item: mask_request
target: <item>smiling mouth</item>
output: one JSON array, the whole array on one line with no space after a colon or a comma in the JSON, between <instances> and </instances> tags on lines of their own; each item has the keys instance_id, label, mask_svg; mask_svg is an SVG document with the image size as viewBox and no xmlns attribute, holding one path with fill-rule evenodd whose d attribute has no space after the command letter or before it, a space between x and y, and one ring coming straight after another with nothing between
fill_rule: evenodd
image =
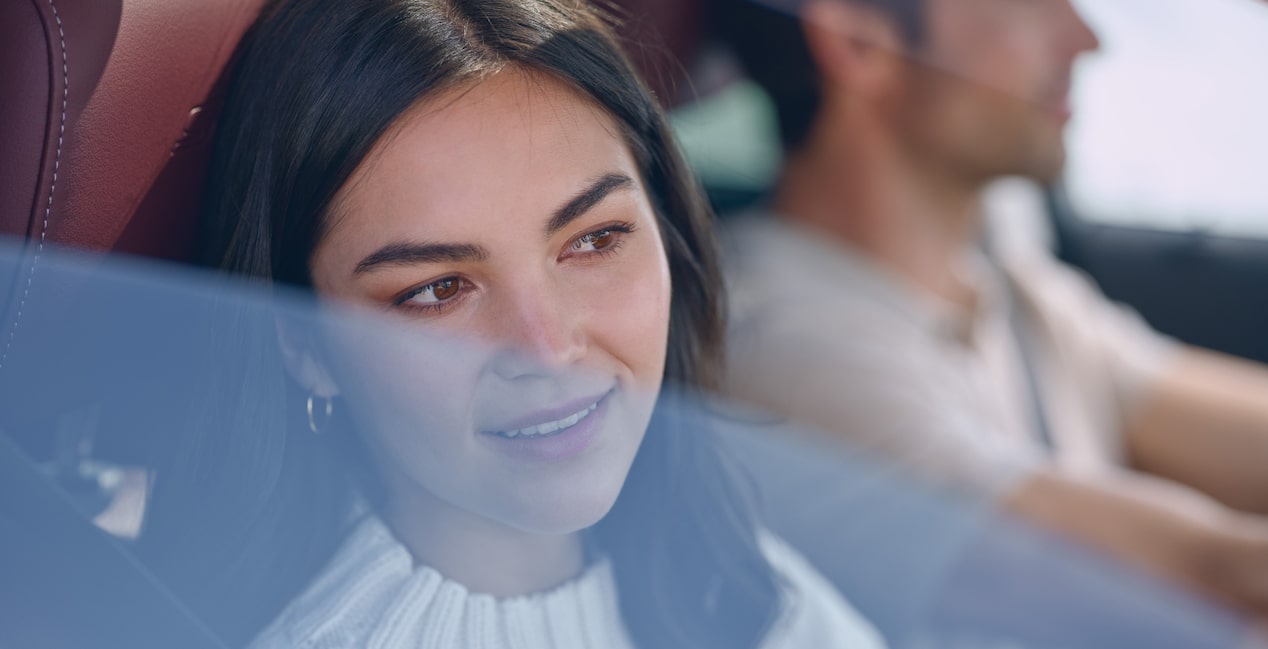
<instances>
[{"instance_id":1,"label":"smiling mouth","mask_svg":"<svg viewBox=\"0 0 1268 649\"><path fill-rule=\"evenodd\" d=\"M558 434L576 425L593 413L603 398L574 413L560 419L522 428L505 431L490 431L493 435L505 438L518 439L540 438Z\"/></svg>"}]
</instances>

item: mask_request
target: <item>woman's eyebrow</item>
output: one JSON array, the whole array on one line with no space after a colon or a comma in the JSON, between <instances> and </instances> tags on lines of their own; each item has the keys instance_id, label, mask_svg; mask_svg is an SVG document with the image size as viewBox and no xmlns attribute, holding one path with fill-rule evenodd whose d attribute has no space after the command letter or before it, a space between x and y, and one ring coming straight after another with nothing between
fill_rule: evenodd
<instances>
[{"instance_id":1,"label":"woman's eyebrow","mask_svg":"<svg viewBox=\"0 0 1268 649\"><path fill-rule=\"evenodd\" d=\"M485 260L488 256L488 252L480 246L468 244L421 243L399 242L384 246L363 259L354 269L354 274L360 274L386 266L432 263L454 263Z\"/></svg>"},{"instance_id":2,"label":"woman's eyebrow","mask_svg":"<svg viewBox=\"0 0 1268 649\"><path fill-rule=\"evenodd\" d=\"M465 244L396 242L382 247L359 262L353 272L359 274L376 270L380 267L430 263L455 263L486 260L488 256L488 251L477 245ZM627 175L619 173L609 173L602 176L558 209L546 225L547 236L553 235L584 214L614 191L633 186L633 180Z\"/></svg>"},{"instance_id":3,"label":"woman's eyebrow","mask_svg":"<svg viewBox=\"0 0 1268 649\"><path fill-rule=\"evenodd\" d=\"M558 209L547 224L546 229L547 236L552 236L578 218L601 201L608 195L616 190L634 186L633 180L627 175L613 172L603 175L588 187Z\"/></svg>"}]
</instances>

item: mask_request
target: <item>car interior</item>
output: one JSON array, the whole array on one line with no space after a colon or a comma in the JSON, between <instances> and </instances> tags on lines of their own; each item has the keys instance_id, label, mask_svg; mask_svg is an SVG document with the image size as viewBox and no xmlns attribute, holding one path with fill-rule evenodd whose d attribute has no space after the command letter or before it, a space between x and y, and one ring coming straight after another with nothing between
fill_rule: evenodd
<instances>
[{"instance_id":1,"label":"car interior","mask_svg":"<svg viewBox=\"0 0 1268 649\"><path fill-rule=\"evenodd\" d=\"M27 241L15 276L23 279L0 289L6 363L0 360L2 381L21 381L12 368L27 366L22 335L55 321L74 296L43 293L36 276L43 246L64 246L99 253L121 253L190 262L196 235L197 213L223 71L237 43L263 3L257 0L222 2L130 0L58 0L54 2L8 2L0 6L0 40L5 65L0 67L0 134L6 162L0 172L0 232ZM0 647L139 646L223 646L130 556L124 542L94 527L81 506L95 484L76 477L74 458L58 463L57 422L68 402L50 395L44 419L0 423L0 538L4 539L0 560ZM139 453L126 439L98 439L95 454L125 463Z\"/></svg>"},{"instance_id":2,"label":"car interior","mask_svg":"<svg viewBox=\"0 0 1268 649\"><path fill-rule=\"evenodd\" d=\"M202 186L228 66L236 46L265 0L12 0L0 6L0 191L0 234L21 242L20 267L5 270L18 280L0 288L0 390L24 379L13 369L39 367L38 351L23 345L33 333L53 326L76 296L41 291L40 252L55 245L100 254L122 254L193 263ZM95 527L84 511L93 507L97 482L76 470L88 458L135 465L146 453L130 439L92 439L92 458L80 456L82 438L94 436L92 425L73 426L84 388L71 380L64 395L50 395L39 419L14 419L0 409L0 647L220 647L224 645L129 553L129 542ZM1259 296L1268 278L1268 241L1195 231L1181 232L1094 223L1083 218L1057 187L1046 198L1060 257L1088 272L1110 297L1135 307L1155 328L1185 341L1268 363L1268 304ZM702 0L620 0L616 9L634 53L660 98L685 113L693 102L737 87L737 73L717 64L707 39L708 3ZM706 187L718 212L728 212L760 198L764 186L720 181Z\"/></svg>"}]
</instances>

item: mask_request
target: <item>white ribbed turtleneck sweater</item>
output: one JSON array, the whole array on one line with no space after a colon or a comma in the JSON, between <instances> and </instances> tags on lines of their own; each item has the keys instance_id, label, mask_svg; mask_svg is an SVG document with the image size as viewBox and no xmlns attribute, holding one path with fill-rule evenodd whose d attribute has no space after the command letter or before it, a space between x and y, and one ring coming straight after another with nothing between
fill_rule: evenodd
<instances>
[{"instance_id":1,"label":"white ribbed turtleneck sweater","mask_svg":"<svg viewBox=\"0 0 1268 649\"><path fill-rule=\"evenodd\" d=\"M621 620L614 577L608 560L597 561L574 579L546 592L504 599L473 593L427 566L416 566L410 553L378 518L368 517L354 531L315 581L250 646L256 649L635 649ZM774 537L766 535L761 539L769 560L787 582L785 610L763 644L763 649L829 648L878 649L884 646L873 629L846 604L835 590L796 553Z\"/></svg>"}]
</instances>

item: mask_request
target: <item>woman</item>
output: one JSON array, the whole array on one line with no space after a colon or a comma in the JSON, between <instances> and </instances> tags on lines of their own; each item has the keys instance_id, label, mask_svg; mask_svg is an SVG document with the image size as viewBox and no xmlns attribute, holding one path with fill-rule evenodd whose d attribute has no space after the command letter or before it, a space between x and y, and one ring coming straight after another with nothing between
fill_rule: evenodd
<instances>
[{"instance_id":1,"label":"woman","mask_svg":"<svg viewBox=\"0 0 1268 649\"><path fill-rule=\"evenodd\" d=\"M426 341L460 334L486 343L469 349L446 345L397 346L373 336L308 335L282 324L274 335L234 341L286 359L284 376L253 369L250 389L234 384L190 433L184 463L158 473L145 536L154 565L182 596L232 640L259 647L548 646L656 647L877 646L873 633L799 557L756 526L711 446L705 424L667 414L662 382L709 387L716 377L721 331L718 278L707 212L672 142L663 117L620 53L605 23L580 0L304 0L272 4L244 43L221 125L206 216L209 261L236 274L313 289L320 298L385 312ZM241 407L242 396L277 407Z\"/></svg>"}]
</instances>

